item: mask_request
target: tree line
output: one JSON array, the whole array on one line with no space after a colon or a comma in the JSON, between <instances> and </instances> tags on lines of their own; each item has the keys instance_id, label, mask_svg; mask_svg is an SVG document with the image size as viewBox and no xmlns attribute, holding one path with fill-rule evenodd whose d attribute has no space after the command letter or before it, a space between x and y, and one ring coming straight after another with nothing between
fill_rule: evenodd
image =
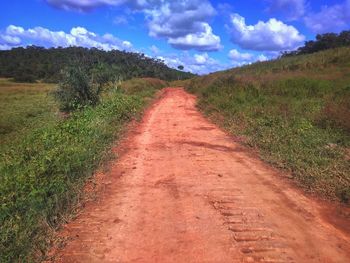
<instances>
[{"instance_id":1,"label":"tree line","mask_svg":"<svg viewBox=\"0 0 350 263\"><path fill-rule=\"evenodd\" d=\"M291 51L282 52L282 57L294 56L298 55L309 54L324 50L335 48L339 47L350 46L350 30L348 31L343 31L339 34L335 33L330 33L320 34L316 35L316 40L306 41L304 45L304 46L298 48L297 50Z\"/></svg>"},{"instance_id":2,"label":"tree line","mask_svg":"<svg viewBox=\"0 0 350 263\"><path fill-rule=\"evenodd\" d=\"M92 71L97 68L101 69L101 67L106 70L105 74L113 75L116 78L125 80L135 77L152 77L170 81L172 80L185 79L195 76L191 73L170 68L161 60L148 57L141 53L137 53L115 50L105 51L95 48L73 47L67 47L47 48L36 46L30 46L26 47L21 47L0 51L0 77L14 78L14 81L33 82L37 80L56 83L60 81L62 72L65 68L78 63L88 71Z\"/></svg>"}]
</instances>

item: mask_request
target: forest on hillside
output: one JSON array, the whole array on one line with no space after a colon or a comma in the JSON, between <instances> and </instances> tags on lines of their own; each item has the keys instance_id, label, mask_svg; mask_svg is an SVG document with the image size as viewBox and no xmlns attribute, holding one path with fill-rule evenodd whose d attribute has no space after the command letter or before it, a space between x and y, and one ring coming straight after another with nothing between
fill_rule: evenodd
<instances>
[{"instance_id":1,"label":"forest on hillside","mask_svg":"<svg viewBox=\"0 0 350 263\"><path fill-rule=\"evenodd\" d=\"M346 31L343 31L338 34L336 33L330 33L320 34L316 35L316 39L314 40L306 41L304 45L305 46L300 47L296 50L292 51L282 52L282 57L295 56L297 55L310 54L324 50L336 48L350 46L350 30Z\"/></svg>"},{"instance_id":2,"label":"forest on hillside","mask_svg":"<svg viewBox=\"0 0 350 263\"><path fill-rule=\"evenodd\" d=\"M152 77L170 81L189 78L195 75L190 73L170 68L161 60L148 57L141 53L137 53L115 50L105 51L95 48L72 47L64 48L60 47L47 49L43 47L33 46L29 46L25 48L21 47L0 51L0 77L14 78L15 81L33 82L38 80L55 83L60 80L60 73L64 68L78 63L86 67L90 71L98 66L104 68L118 79L126 80L135 77ZM179 69L183 69L183 65L179 65Z\"/></svg>"}]
</instances>

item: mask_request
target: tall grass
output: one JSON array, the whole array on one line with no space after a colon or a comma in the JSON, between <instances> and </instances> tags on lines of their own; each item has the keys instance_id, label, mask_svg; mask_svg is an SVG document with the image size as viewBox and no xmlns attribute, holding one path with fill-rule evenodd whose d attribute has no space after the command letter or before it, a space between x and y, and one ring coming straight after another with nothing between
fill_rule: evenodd
<instances>
[{"instance_id":1,"label":"tall grass","mask_svg":"<svg viewBox=\"0 0 350 263\"><path fill-rule=\"evenodd\" d=\"M279 59L274 61L258 63L189 80L181 83L190 91L199 95L199 107L210 116L223 116L222 125L233 134L241 136L246 144L260 150L262 158L283 169L289 170L298 183L308 191L314 192L321 196L346 202L350 201L350 150L350 131L349 127L350 105L350 48L341 48L308 55Z\"/></svg>"},{"instance_id":2,"label":"tall grass","mask_svg":"<svg viewBox=\"0 0 350 263\"><path fill-rule=\"evenodd\" d=\"M122 90L111 90L103 99L102 103L95 107L89 107L74 113L67 119L56 121L31 130L27 135L15 144L8 143L1 152L0 169L0 228L0 262L11 262L18 261L23 262L40 260L44 256L49 238L48 233L60 224L64 215L70 212L73 206L78 202L82 187L87 178L89 178L104 159L112 142L117 138L125 123L139 113L145 104L146 98L154 94L155 89L145 81L143 89L128 95Z\"/></svg>"}]
</instances>

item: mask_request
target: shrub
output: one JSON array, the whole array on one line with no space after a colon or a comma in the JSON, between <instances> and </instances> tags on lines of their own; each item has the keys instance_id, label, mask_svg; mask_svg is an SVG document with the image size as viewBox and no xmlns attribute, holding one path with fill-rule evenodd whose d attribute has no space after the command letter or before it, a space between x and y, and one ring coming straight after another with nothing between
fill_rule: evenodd
<instances>
[{"instance_id":1,"label":"shrub","mask_svg":"<svg viewBox=\"0 0 350 263\"><path fill-rule=\"evenodd\" d=\"M19 74L14 77L14 81L17 82L23 82L32 83L36 82L36 81L35 77L31 74L26 72L23 72Z\"/></svg>"},{"instance_id":2,"label":"shrub","mask_svg":"<svg viewBox=\"0 0 350 263\"><path fill-rule=\"evenodd\" d=\"M98 84L97 86L93 84L87 72L83 67L79 66L71 66L62 71L62 79L58 85L58 89L54 92L54 96L59 103L60 110L69 112L88 105L94 106L98 103L101 90L101 88Z\"/></svg>"}]
</instances>

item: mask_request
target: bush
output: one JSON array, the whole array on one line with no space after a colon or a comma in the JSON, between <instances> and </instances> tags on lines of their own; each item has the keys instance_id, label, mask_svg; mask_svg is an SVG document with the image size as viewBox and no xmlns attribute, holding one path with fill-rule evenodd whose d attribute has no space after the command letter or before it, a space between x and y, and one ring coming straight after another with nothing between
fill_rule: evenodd
<instances>
[{"instance_id":1,"label":"bush","mask_svg":"<svg viewBox=\"0 0 350 263\"><path fill-rule=\"evenodd\" d=\"M32 83L36 82L36 80L34 76L29 73L25 73L25 72L15 76L14 79L15 82L23 82Z\"/></svg>"},{"instance_id":2,"label":"bush","mask_svg":"<svg viewBox=\"0 0 350 263\"><path fill-rule=\"evenodd\" d=\"M88 74L87 70L80 66L71 66L62 71L62 79L59 84L58 89L54 92L54 96L59 103L60 110L69 112L85 106L94 106L98 103L101 90L101 86L93 84Z\"/></svg>"}]
</instances>

